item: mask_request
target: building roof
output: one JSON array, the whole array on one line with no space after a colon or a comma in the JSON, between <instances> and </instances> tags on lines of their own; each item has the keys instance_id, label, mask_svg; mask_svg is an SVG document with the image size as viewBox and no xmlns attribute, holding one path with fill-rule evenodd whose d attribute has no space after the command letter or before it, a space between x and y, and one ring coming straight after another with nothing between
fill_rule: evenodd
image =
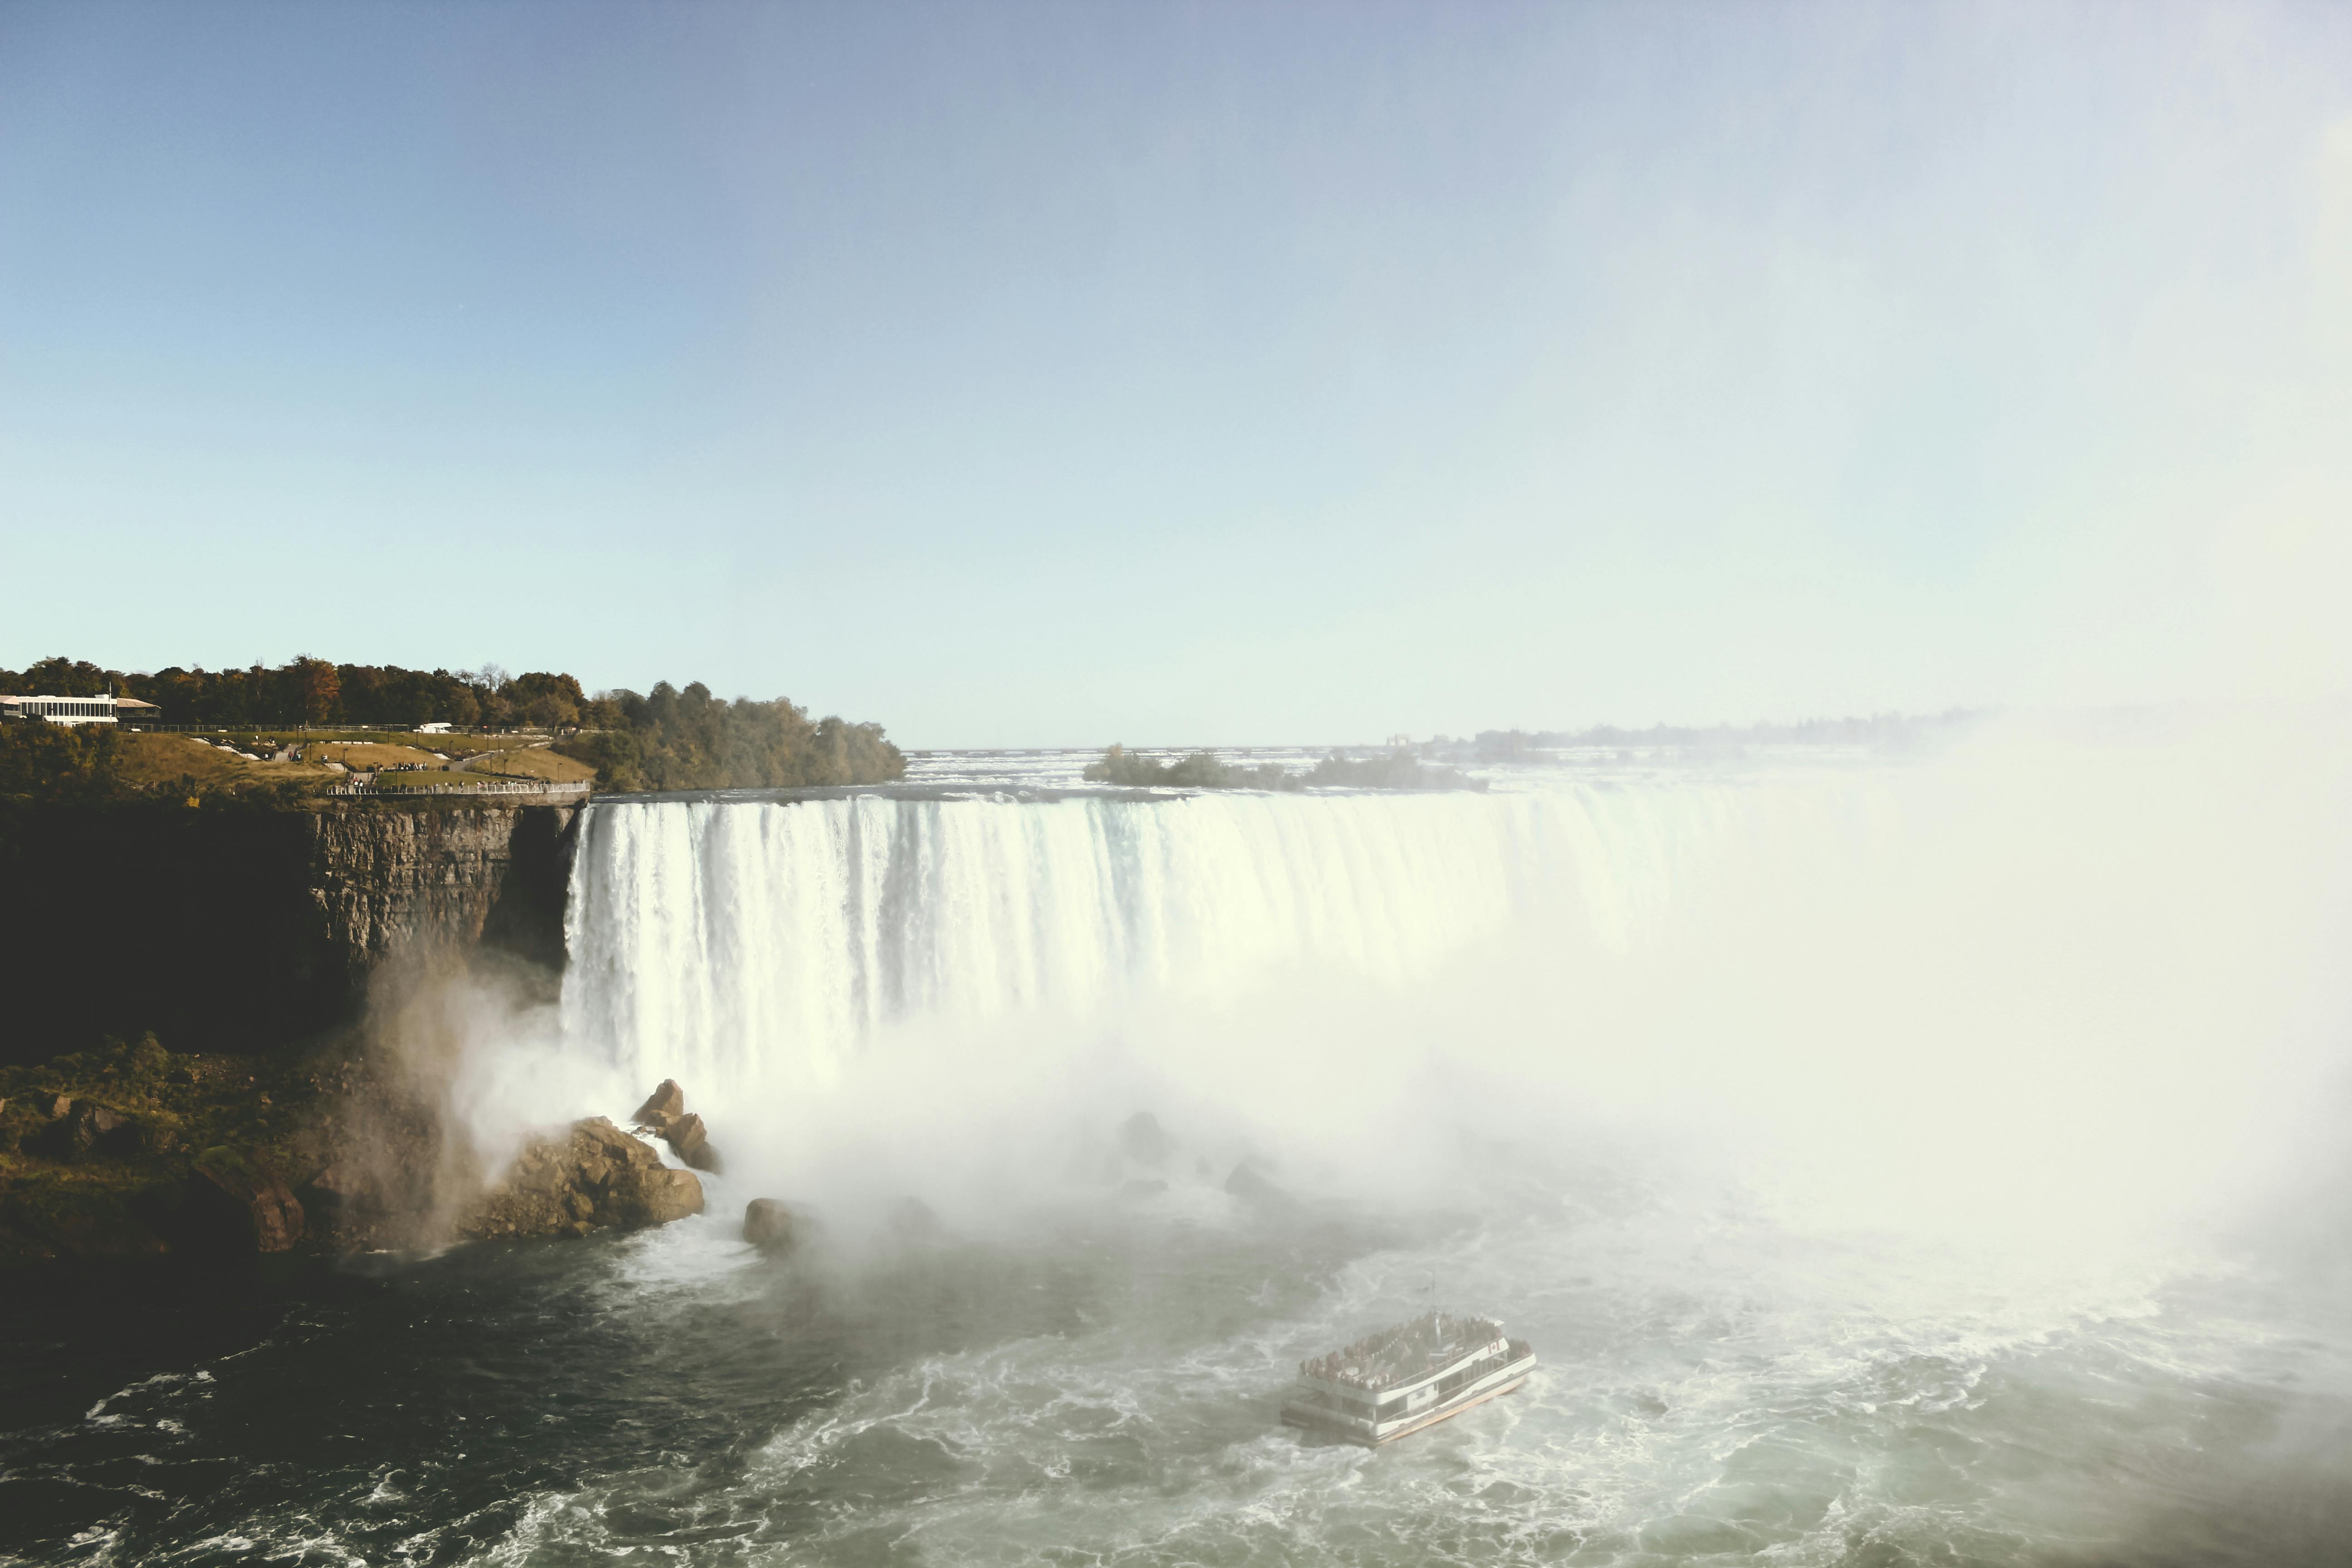
<instances>
[{"instance_id":1,"label":"building roof","mask_svg":"<svg viewBox=\"0 0 2352 1568\"><path fill-rule=\"evenodd\" d=\"M133 698L95 694L71 695L49 693L29 693L26 694L0 694L0 702L48 701L109 701L119 707L160 710L160 705Z\"/></svg>"}]
</instances>

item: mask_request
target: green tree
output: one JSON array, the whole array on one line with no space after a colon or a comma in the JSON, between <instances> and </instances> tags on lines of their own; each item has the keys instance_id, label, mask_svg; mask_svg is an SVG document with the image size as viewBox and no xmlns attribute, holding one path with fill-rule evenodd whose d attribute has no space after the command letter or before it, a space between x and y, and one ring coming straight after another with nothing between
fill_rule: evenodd
<instances>
[{"instance_id":1,"label":"green tree","mask_svg":"<svg viewBox=\"0 0 2352 1568\"><path fill-rule=\"evenodd\" d=\"M812 724L803 709L783 698L768 702L719 700L699 681L680 689L665 680L642 696L624 689L606 691L582 706L588 728L554 748L598 768L600 788L614 792L874 784L904 777L905 758L877 725L829 717Z\"/></svg>"},{"instance_id":2,"label":"green tree","mask_svg":"<svg viewBox=\"0 0 2352 1568\"><path fill-rule=\"evenodd\" d=\"M575 678L568 674L547 672L529 672L514 678L507 689L507 695L524 722L538 728L569 728L578 725L587 700Z\"/></svg>"}]
</instances>

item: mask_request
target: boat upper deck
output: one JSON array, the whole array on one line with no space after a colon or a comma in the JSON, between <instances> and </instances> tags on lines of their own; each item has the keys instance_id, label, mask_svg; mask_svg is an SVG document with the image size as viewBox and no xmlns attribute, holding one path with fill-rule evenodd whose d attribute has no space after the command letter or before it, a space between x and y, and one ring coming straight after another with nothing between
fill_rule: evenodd
<instances>
[{"instance_id":1,"label":"boat upper deck","mask_svg":"<svg viewBox=\"0 0 2352 1568\"><path fill-rule=\"evenodd\" d=\"M1505 1341L1500 1325L1489 1320L1433 1311L1362 1339L1334 1352L1300 1363L1302 1380L1375 1394L1418 1383L1439 1375L1463 1361L1488 1352Z\"/></svg>"}]
</instances>

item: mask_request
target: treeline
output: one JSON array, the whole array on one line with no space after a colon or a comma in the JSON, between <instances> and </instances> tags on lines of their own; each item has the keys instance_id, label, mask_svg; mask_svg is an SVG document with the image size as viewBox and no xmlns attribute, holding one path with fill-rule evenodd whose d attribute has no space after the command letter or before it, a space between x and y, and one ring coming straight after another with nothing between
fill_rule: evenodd
<instances>
[{"instance_id":1,"label":"treeline","mask_svg":"<svg viewBox=\"0 0 2352 1568\"><path fill-rule=\"evenodd\" d=\"M58 658L41 660L21 671L0 670L0 686L9 693L91 697L110 691L158 705L160 722L186 725L275 728L299 725L405 728L434 721L495 730L572 727L596 721L595 705L570 674L534 671L512 677L493 665L478 670L419 670L393 666L338 664L306 656L281 666L218 670L173 666L152 673L112 671L90 663Z\"/></svg>"},{"instance_id":2,"label":"treeline","mask_svg":"<svg viewBox=\"0 0 2352 1568\"><path fill-rule=\"evenodd\" d=\"M1132 787L1249 788L1296 792L1315 786L1402 790L1486 789L1486 784L1451 768L1424 765L1409 751L1393 751L1371 758L1349 759L1334 751L1304 773L1294 773L1276 763L1249 766L1226 763L1209 752L1197 752L1168 763L1129 752L1116 743L1083 772L1086 780Z\"/></svg>"},{"instance_id":3,"label":"treeline","mask_svg":"<svg viewBox=\"0 0 2352 1568\"><path fill-rule=\"evenodd\" d=\"M557 742L554 750L596 767L601 789L627 792L881 783L904 777L906 759L877 723L853 723L833 716L812 722L802 707L782 699L772 701L719 700L699 681L679 689L661 681L645 697L624 689L601 694L598 708L610 710L610 721Z\"/></svg>"},{"instance_id":4,"label":"treeline","mask_svg":"<svg viewBox=\"0 0 2352 1568\"><path fill-rule=\"evenodd\" d=\"M599 768L598 788L615 792L882 783L903 777L906 761L880 726L829 717L812 721L805 710L789 700L718 700L698 681L681 689L661 681L646 695L618 689L589 696L571 674L541 671L510 676L495 666L457 671L334 663L307 657L279 666L218 671L174 667L152 673L124 672L63 658L41 660L23 670L0 670L0 693L96 696L109 691L158 704L160 723L264 729L301 726L408 729L431 721L490 730L544 729L562 736L556 749ZM110 752L59 740L52 733L11 751L0 770L33 774L47 766L104 772Z\"/></svg>"}]
</instances>

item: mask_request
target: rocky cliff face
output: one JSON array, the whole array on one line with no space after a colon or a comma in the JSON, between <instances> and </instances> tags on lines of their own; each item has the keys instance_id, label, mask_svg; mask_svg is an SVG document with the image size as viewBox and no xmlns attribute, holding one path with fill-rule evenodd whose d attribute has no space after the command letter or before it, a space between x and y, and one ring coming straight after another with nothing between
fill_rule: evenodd
<instances>
[{"instance_id":1,"label":"rocky cliff face","mask_svg":"<svg viewBox=\"0 0 2352 1568\"><path fill-rule=\"evenodd\" d=\"M328 813L310 816L307 892L320 919L316 936L324 958L354 983L392 957L431 945L467 947L485 942L558 967L562 960L562 917L576 806L468 807Z\"/></svg>"},{"instance_id":2,"label":"rocky cliff face","mask_svg":"<svg viewBox=\"0 0 2352 1568\"><path fill-rule=\"evenodd\" d=\"M161 804L20 811L0 819L0 945L18 975L37 975L0 1018L0 1061L38 1061L110 1035L130 1040L152 1030L174 1049L251 1052L283 1046L354 1016L372 976L392 960L440 948L495 948L555 969L562 963L562 921L578 806L354 802L312 811L185 810Z\"/></svg>"}]
</instances>

